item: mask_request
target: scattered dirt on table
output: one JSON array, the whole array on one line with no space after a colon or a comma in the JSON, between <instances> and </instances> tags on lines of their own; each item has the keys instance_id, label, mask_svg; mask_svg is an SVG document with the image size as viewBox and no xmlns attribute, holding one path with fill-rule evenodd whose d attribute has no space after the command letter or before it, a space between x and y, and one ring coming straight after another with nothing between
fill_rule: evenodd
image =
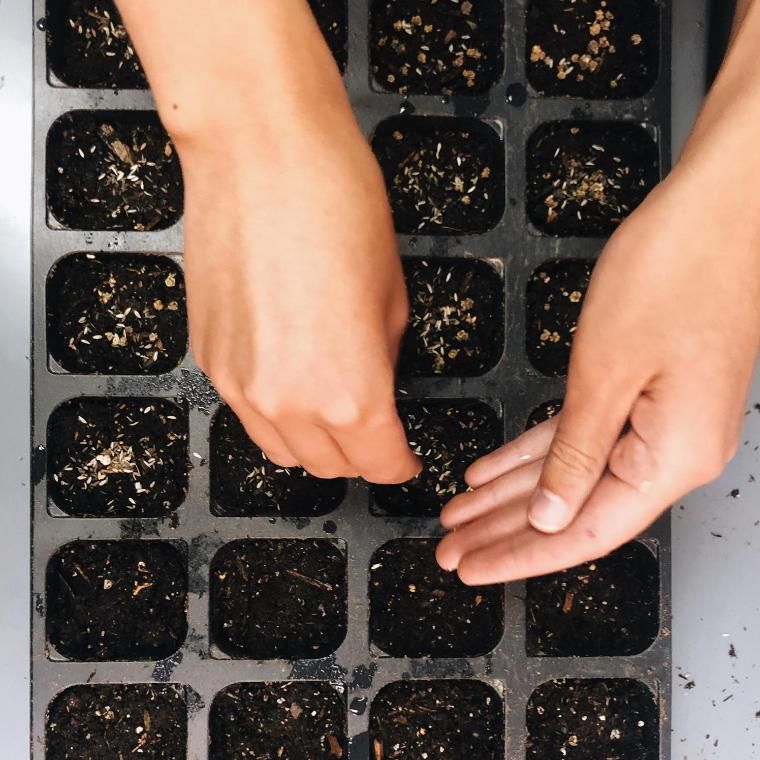
<instances>
[{"instance_id":1,"label":"scattered dirt on table","mask_svg":"<svg viewBox=\"0 0 760 760\"><path fill-rule=\"evenodd\" d=\"M545 402L531 412L526 425L526 430L530 429L545 421L554 417L561 411L563 404L563 399L556 399Z\"/></svg>"},{"instance_id":2,"label":"scattered dirt on table","mask_svg":"<svg viewBox=\"0 0 760 760\"><path fill-rule=\"evenodd\" d=\"M309 0L309 3L322 32L335 59L341 73L345 73L348 56L348 0Z\"/></svg>"}]
</instances>

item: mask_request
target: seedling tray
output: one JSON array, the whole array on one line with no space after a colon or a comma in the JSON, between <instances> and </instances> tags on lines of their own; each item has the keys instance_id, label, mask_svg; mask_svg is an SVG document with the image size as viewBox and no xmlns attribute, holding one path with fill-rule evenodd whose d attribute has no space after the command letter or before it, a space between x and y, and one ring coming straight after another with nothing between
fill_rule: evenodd
<instances>
[{"instance_id":1,"label":"seedling tray","mask_svg":"<svg viewBox=\"0 0 760 760\"><path fill-rule=\"evenodd\" d=\"M33 252L33 467L32 756L34 760L124 756L195 760L264 757L382 760L423 757L504 759L555 757L665 760L670 757L670 536L667 518L612 556L547 578L477 589L466 588L434 565L438 509L457 491L466 462L560 409L570 343L593 263L607 236L669 165L670 9L668 2L642 2L636 19L625 1L500 0L362 0L313 2L340 65L361 126L372 141L387 180L413 306L412 330L404 341L398 387L400 413L428 468L424 477L402 487L384 488L278 472L258 452L186 352L181 180L174 149L158 125L134 52L105 1L35 0L35 130Z\"/></svg>"}]
</instances>

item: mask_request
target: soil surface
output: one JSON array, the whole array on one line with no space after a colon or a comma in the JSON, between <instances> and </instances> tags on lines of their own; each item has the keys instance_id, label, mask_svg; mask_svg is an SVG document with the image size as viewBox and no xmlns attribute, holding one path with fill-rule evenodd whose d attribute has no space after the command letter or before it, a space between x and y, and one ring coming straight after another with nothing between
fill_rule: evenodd
<instances>
[{"instance_id":1,"label":"soil surface","mask_svg":"<svg viewBox=\"0 0 760 760\"><path fill-rule=\"evenodd\" d=\"M554 417L561 411L563 404L563 399L556 399L545 402L531 412L526 425L526 430L530 429L545 421Z\"/></svg>"},{"instance_id":2,"label":"soil surface","mask_svg":"<svg viewBox=\"0 0 760 760\"><path fill-rule=\"evenodd\" d=\"M317 659L333 653L342 643L347 631L347 600L346 559L333 542L325 540L262 540L238 540L226 545L216 555L211 565L210 616L212 637L217 646L231 657L250 659Z\"/></svg>"},{"instance_id":3,"label":"soil surface","mask_svg":"<svg viewBox=\"0 0 760 760\"><path fill-rule=\"evenodd\" d=\"M175 223L182 213L183 187L180 166L175 149L155 113L144 111L74 111L63 115L51 126L47 142L47 195L49 210L61 225L72 229L87 230L141 231L164 229Z\"/></svg>"},{"instance_id":4,"label":"soil surface","mask_svg":"<svg viewBox=\"0 0 760 760\"><path fill-rule=\"evenodd\" d=\"M186 760L187 748L187 708L182 698L175 689L165 686L142 684L129 685L83 685L71 687L57 696L48 709L46 733L46 760L102 760L106 758L145 758L149 760Z\"/></svg>"},{"instance_id":5,"label":"soil surface","mask_svg":"<svg viewBox=\"0 0 760 760\"><path fill-rule=\"evenodd\" d=\"M48 495L55 505L68 514L79 517L158 517L167 515L180 505L187 491L188 447L188 430L187 413L170 400L158 398L107 398L83 397L66 402L53 411L48 426Z\"/></svg>"},{"instance_id":6,"label":"soil surface","mask_svg":"<svg viewBox=\"0 0 760 760\"><path fill-rule=\"evenodd\" d=\"M75 541L64 546L49 560L46 579L47 638L60 654L73 660L88 661L117 660L159 660L174 654L186 637L187 562L177 545L166 542L124 540L120 541Z\"/></svg>"},{"instance_id":7,"label":"soil surface","mask_svg":"<svg viewBox=\"0 0 760 760\"><path fill-rule=\"evenodd\" d=\"M348 0L309 0L309 3L341 73L345 72L347 64L348 52Z\"/></svg>"},{"instance_id":8,"label":"soil surface","mask_svg":"<svg viewBox=\"0 0 760 760\"><path fill-rule=\"evenodd\" d=\"M476 119L464 118L400 116L385 120L378 126L373 141L373 147L384 173L397 231L406 234L449 235L484 232L496 226L502 217L505 203L504 148L498 135L489 125Z\"/></svg>"},{"instance_id":9,"label":"soil surface","mask_svg":"<svg viewBox=\"0 0 760 760\"><path fill-rule=\"evenodd\" d=\"M434 554L437 541L432 539L397 539L384 544L373 555L370 570L370 626L372 643L391 657L467 657L483 655L493 650L500 640L504 629L504 586L468 587L461 583L455 573L446 572L438 566Z\"/></svg>"},{"instance_id":10,"label":"soil surface","mask_svg":"<svg viewBox=\"0 0 760 760\"><path fill-rule=\"evenodd\" d=\"M287 683L241 683L226 688L215 697L210 713L210 741L209 760L347 760L347 725L345 699L329 683L313 682L291 682Z\"/></svg>"}]
</instances>

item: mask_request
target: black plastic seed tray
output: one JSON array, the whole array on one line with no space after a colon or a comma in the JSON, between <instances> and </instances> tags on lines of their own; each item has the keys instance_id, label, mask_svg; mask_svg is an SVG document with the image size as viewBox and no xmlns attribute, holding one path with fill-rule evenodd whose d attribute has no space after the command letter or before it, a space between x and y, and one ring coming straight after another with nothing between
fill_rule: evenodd
<instances>
[{"instance_id":1,"label":"black plastic seed tray","mask_svg":"<svg viewBox=\"0 0 760 760\"><path fill-rule=\"evenodd\" d=\"M399 410L427 466L425 476L400 488L378 488L278 471L263 459L188 356L182 266L182 186L175 150L159 126L134 52L108 0L35 0L34 319L32 756L34 760L115 756L197 760L262 757L386 760L423 757L502 759L559 757L664 760L670 757L670 539L667 519L612 556L547 578L480 589L466 588L434 565L438 509L461 488L466 463L559 408L570 345L591 269L605 239L669 166L670 10L668 2L618 0L364 0L311 2L341 66L355 111L380 160L389 188L411 297L413 326L402 346Z\"/></svg>"}]
</instances>

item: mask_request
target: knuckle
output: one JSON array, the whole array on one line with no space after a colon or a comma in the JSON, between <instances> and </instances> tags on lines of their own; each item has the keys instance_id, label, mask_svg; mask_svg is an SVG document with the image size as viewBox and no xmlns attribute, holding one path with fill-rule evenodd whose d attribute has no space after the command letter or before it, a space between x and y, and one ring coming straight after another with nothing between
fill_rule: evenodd
<instances>
[{"instance_id":1,"label":"knuckle","mask_svg":"<svg viewBox=\"0 0 760 760\"><path fill-rule=\"evenodd\" d=\"M602 464L599 457L581 448L564 436L556 435L552 442L549 457L557 467L562 469L566 474L574 477L583 478L597 474Z\"/></svg>"},{"instance_id":2,"label":"knuckle","mask_svg":"<svg viewBox=\"0 0 760 760\"><path fill-rule=\"evenodd\" d=\"M266 418L271 419L279 417L283 411L283 399L275 384L258 381L250 381L243 387L243 396L245 400L257 413Z\"/></svg>"},{"instance_id":3,"label":"knuckle","mask_svg":"<svg viewBox=\"0 0 760 760\"><path fill-rule=\"evenodd\" d=\"M697 485L704 485L714 480L720 476L724 469L727 463L726 450L721 447L704 447L693 456L692 461L691 474L693 482Z\"/></svg>"},{"instance_id":4,"label":"knuckle","mask_svg":"<svg viewBox=\"0 0 760 760\"><path fill-rule=\"evenodd\" d=\"M353 429L360 425L367 417L367 407L356 399L350 397L346 397L342 399L334 400L328 405L324 409L322 414L324 422L331 428L338 430Z\"/></svg>"}]
</instances>

